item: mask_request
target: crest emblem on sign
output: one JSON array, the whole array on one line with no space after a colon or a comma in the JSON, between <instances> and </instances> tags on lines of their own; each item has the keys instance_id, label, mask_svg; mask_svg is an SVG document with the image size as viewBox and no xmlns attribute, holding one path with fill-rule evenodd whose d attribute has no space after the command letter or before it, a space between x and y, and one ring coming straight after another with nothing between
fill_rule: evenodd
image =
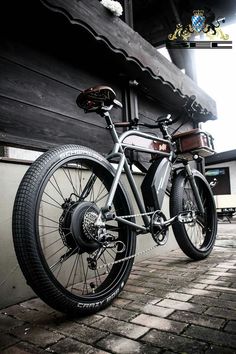
<instances>
[{"instance_id":1,"label":"crest emblem on sign","mask_svg":"<svg viewBox=\"0 0 236 354\"><path fill-rule=\"evenodd\" d=\"M202 10L195 10L194 12L193 10L193 15L191 19L192 21L192 26L195 32L199 33L204 29L205 25L205 20L204 11Z\"/></svg>"}]
</instances>

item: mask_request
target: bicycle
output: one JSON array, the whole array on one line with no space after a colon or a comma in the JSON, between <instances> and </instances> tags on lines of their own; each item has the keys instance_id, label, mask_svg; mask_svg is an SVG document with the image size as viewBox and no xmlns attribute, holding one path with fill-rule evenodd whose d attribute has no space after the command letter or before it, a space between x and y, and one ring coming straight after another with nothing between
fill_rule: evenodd
<instances>
[{"instance_id":1,"label":"bicycle","mask_svg":"<svg viewBox=\"0 0 236 354\"><path fill-rule=\"evenodd\" d=\"M39 297L49 305L59 311L74 314L86 314L98 311L109 305L123 288L130 274L135 255L136 235L151 234L155 243L154 247L165 244L168 236L168 228L172 225L174 234L179 246L187 256L194 260L204 259L212 252L217 230L217 218L214 200L211 189L204 176L189 165L189 159L198 159L203 155L213 152L210 136L204 133L188 133L170 135L168 126L178 122L179 116L172 119L170 115L161 117L153 124L139 123L138 119L128 122L113 123L109 111L114 107L122 107L113 90L105 85L83 91L77 98L77 104L87 112L96 112L105 119L114 143L113 151L105 157L86 147L77 145L66 145L54 148L41 155L30 167L23 178L16 196L13 212L13 233L14 245L19 264L28 283ZM141 191L137 188L127 154L128 150L151 154L151 164L145 175L141 187ZM121 181L123 170L125 174L139 209L139 214L134 214L130 199ZM161 211L164 197L168 191L170 200L170 219ZM140 125L153 129L160 129L163 137L137 130ZM194 111L194 98L190 98L184 109L189 114ZM126 131L118 136L116 127L127 127ZM186 138L190 137L191 147L186 148ZM141 225L136 222L136 216L143 218ZM117 164L116 170L112 165L115 160ZM192 146L197 137L197 147Z\"/></svg>"}]
</instances>

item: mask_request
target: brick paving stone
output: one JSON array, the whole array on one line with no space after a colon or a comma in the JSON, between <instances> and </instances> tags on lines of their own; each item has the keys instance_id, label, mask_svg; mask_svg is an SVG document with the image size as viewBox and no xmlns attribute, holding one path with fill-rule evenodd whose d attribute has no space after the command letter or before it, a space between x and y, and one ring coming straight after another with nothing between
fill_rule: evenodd
<instances>
[{"instance_id":1,"label":"brick paving stone","mask_svg":"<svg viewBox=\"0 0 236 354\"><path fill-rule=\"evenodd\" d=\"M162 300L164 299L160 297L159 298L155 298L155 299L148 302L147 303L147 304L151 304L154 305L161 301Z\"/></svg>"},{"instance_id":2,"label":"brick paving stone","mask_svg":"<svg viewBox=\"0 0 236 354\"><path fill-rule=\"evenodd\" d=\"M177 285L171 284L170 285L162 284L152 283L152 285L150 284L146 285L149 286L149 285L151 286L153 290L149 293L149 296L161 297L165 297L167 293L171 292L169 291L174 291L178 288Z\"/></svg>"},{"instance_id":3,"label":"brick paving stone","mask_svg":"<svg viewBox=\"0 0 236 354\"><path fill-rule=\"evenodd\" d=\"M97 345L106 350L112 351L112 353L121 354L155 354L160 352L160 349L157 348L150 345L144 344L141 343L133 340L121 337L114 335L109 335L109 336L104 339L103 339L97 343Z\"/></svg>"},{"instance_id":4,"label":"brick paving stone","mask_svg":"<svg viewBox=\"0 0 236 354\"><path fill-rule=\"evenodd\" d=\"M229 332L236 333L236 321L229 321L227 325L225 326L224 330Z\"/></svg>"},{"instance_id":5,"label":"brick paving stone","mask_svg":"<svg viewBox=\"0 0 236 354\"><path fill-rule=\"evenodd\" d=\"M129 300L120 298L116 298L115 301L114 299L112 305L117 307L122 308L131 303L132 301L133 300Z\"/></svg>"},{"instance_id":6,"label":"brick paving stone","mask_svg":"<svg viewBox=\"0 0 236 354\"><path fill-rule=\"evenodd\" d=\"M150 280L148 280L143 283L144 286L145 284L145 287L150 288L153 290L158 289L161 287L161 284L165 284L168 283L168 280L163 278L153 278Z\"/></svg>"},{"instance_id":7,"label":"brick paving stone","mask_svg":"<svg viewBox=\"0 0 236 354\"><path fill-rule=\"evenodd\" d=\"M229 261L229 263L225 262L222 263L217 265L216 268L221 268L232 269L236 269L236 266L232 265Z\"/></svg>"},{"instance_id":8,"label":"brick paving stone","mask_svg":"<svg viewBox=\"0 0 236 354\"><path fill-rule=\"evenodd\" d=\"M168 299L164 299L164 300L158 303L158 306L161 306L178 310L188 310L192 312L201 313L206 310L206 306L192 304L190 303L180 301Z\"/></svg>"},{"instance_id":9,"label":"brick paving stone","mask_svg":"<svg viewBox=\"0 0 236 354\"><path fill-rule=\"evenodd\" d=\"M89 315L85 317L76 318L72 319L76 322L81 323L88 325L92 325L90 324L94 323L99 320L102 319L102 316L96 314L94 315Z\"/></svg>"},{"instance_id":10,"label":"brick paving stone","mask_svg":"<svg viewBox=\"0 0 236 354\"><path fill-rule=\"evenodd\" d=\"M109 331L113 333L133 339L136 339L140 337L146 333L149 329L149 328L132 323L124 322L125 321L120 321L110 318L106 317L101 320L93 324L92 327L98 328L105 331Z\"/></svg>"},{"instance_id":11,"label":"brick paving stone","mask_svg":"<svg viewBox=\"0 0 236 354\"><path fill-rule=\"evenodd\" d=\"M223 327L223 325L225 322L225 320L218 318L201 314L194 313L182 311L175 311L174 313L169 316L169 318L178 321L182 321L188 323L194 324L211 328L219 329Z\"/></svg>"},{"instance_id":12,"label":"brick paving stone","mask_svg":"<svg viewBox=\"0 0 236 354\"><path fill-rule=\"evenodd\" d=\"M25 327L32 327L34 326L41 327L48 330L48 329L51 330L51 331L56 329L65 323L70 322L70 317L65 315L61 314L61 316L55 318L52 314L47 314L39 312L35 320L25 324Z\"/></svg>"},{"instance_id":13,"label":"brick paving stone","mask_svg":"<svg viewBox=\"0 0 236 354\"><path fill-rule=\"evenodd\" d=\"M225 276L221 276L216 279L221 281L228 282L233 282L231 283L235 282L236 278L235 280L235 276L231 277Z\"/></svg>"},{"instance_id":14,"label":"brick paving stone","mask_svg":"<svg viewBox=\"0 0 236 354\"><path fill-rule=\"evenodd\" d=\"M133 279L129 277L126 283L126 285L142 286L144 282L143 283L143 278L139 279Z\"/></svg>"},{"instance_id":15,"label":"brick paving stone","mask_svg":"<svg viewBox=\"0 0 236 354\"><path fill-rule=\"evenodd\" d=\"M236 292L235 294L233 293L221 293L219 297L219 299L223 301L223 300L230 301L236 301Z\"/></svg>"},{"instance_id":16,"label":"brick paving stone","mask_svg":"<svg viewBox=\"0 0 236 354\"><path fill-rule=\"evenodd\" d=\"M34 321L38 318L41 318L41 314L40 312L35 310L29 309L20 305L14 305L12 306L7 308L3 311L8 315L12 316L15 318L21 320L25 322L30 322Z\"/></svg>"},{"instance_id":17,"label":"brick paving stone","mask_svg":"<svg viewBox=\"0 0 236 354\"><path fill-rule=\"evenodd\" d=\"M178 292L182 292L193 295L202 295L213 298L218 298L220 295L220 293L218 292L211 291L203 289L189 288L182 288L178 289Z\"/></svg>"},{"instance_id":18,"label":"brick paving stone","mask_svg":"<svg viewBox=\"0 0 236 354\"><path fill-rule=\"evenodd\" d=\"M171 291L173 292L177 290L179 286L183 286L187 284L184 282L182 282L182 284L180 279L179 282L175 283L170 281L168 284L160 284L156 289L152 290L149 294L150 295L156 294L157 296L160 292L164 293L164 290L166 293Z\"/></svg>"},{"instance_id":19,"label":"brick paving stone","mask_svg":"<svg viewBox=\"0 0 236 354\"><path fill-rule=\"evenodd\" d=\"M172 293L168 293L166 297L167 298L175 300L186 301L190 300L192 297L192 295L181 293L174 292Z\"/></svg>"},{"instance_id":20,"label":"brick paving stone","mask_svg":"<svg viewBox=\"0 0 236 354\"><path fill-rule=\"evenodd\" d=\"M228 293L232 293L236 294L236 288L232 288L220 286L209 285L206 289L209 290L220 291Z\"/></svg>"},{"instance_id":21,"label":"brick paving stone","mask_svg":"<svg viewBox=\"0 0 236 354\"><path fill-rule=\"evenodd\" d=\"M187 336L191 337L196 339L203 340L210 343L210 344L221 345L225 347L234 348L236 348L236 335L227 333L225 331L222 335L222 332L218 330L202 327L194 325L190 325L186 330L184 334Z\"/></svg>"},{"instance_id":22,"label":"brick paving stone","mask_svg":"<svg viewBox=\"0 0 236 354\"><path fill-rule=\"evenodd\" d=\"M219 308L215 307L211 307L206 310L208 311L205 311L205 315L206 314L213 316L227 319L232 320L236 320L236 311L231 310L227 309Z\"/></svg>"},{"instance_id":23,"label":"brick paving stone","mask_svg":"<svg viewBox=\"0 0 236 354\"><path fill-rule=\"evenodd\" d=\"M155 300L157 297L154 293L152 296L148 295L140 294L135 294L131 292L128 292L123 290L119 295L118 298L123 298L123 299L139 301L145 303ZM166 294L166 292L163 293Z\"/></svg>"},{"instance_id":24,"label":"brick paving stone","mask_svg":"<svg viewBox=\"0 0 236 354\"><path fill-rule=\"evenodd\" d=\"M151 328L155 328L156 329L170 332L177 333L177 334L183 331L183 329L188 325L183 323L167 319L145 314L141 314L132 320L132 323L138 324L144 326Z\"/></svg>"},{"instance_id":25,"label":"brick paving stone","mask_svg":"<svg viewBox=\"0 0 236 354\"><path fill-rule=\"evenodd\" d=\"M212 299L204 296L195 296L189 301L192 303L200 304L208 306L212 306L213 303L215 307L233 309L231 310L236 310L236 301L223 301L215 298L213 302Z\"/></svg>"},{"instance_id":26,"label":"brick paving stone","mask_svg":"<svg viewBox=\"0 0 236 354\"><path fill-rule=\"evenodd\" d=\"M98 329L92 328L82 324L70 322L66 322L62 327L62 325L56 330L64 335L73 337L78 340L87 344L92 344L99 340L107 335L107 332L101 331Z\"/></svg>"},{"instance_id":27,"label":"brick paving stone","mask_svg":"<svg viewBox=\"0 0 236 354\"><path fill-rule=\"evenodd\" d=\"M91 346L69 338L64 338L66 339L63 339L57 343L47 348L47 350L50 354L50 352L61 354L67 353L67 354L71 353L72 354L80 353L87 354L107 354L107 352L97 348L95 348Z\"/></svg>"},{"instance_id":28,"label":"brick paving stone","mask_svg":"<svg viewBox=\"0 0 236 354\"><path fill-rule=\"evenodd\" d=\"M137 313L138 312L142 312L144 307L146 306L146 304L138 301L132 301L131 303L127 304L125 308L126 308L131 311L133 311Z\"/></svg>"},{"instance_id":29,"label":"brick paving stone","mask_svg":"<svg viewBox=\"0 0 236 354\"><path fill-rule=\"evenodd\" d=\"M11 332L13 335L19 338L23 341L26 341L42 347L46 347L56 342L65 336L62 335L51 331L49 331L43 328L26 326L22 326L14 329Z\"/></svg>"},{"instance_id":30,"label":"brick paving stone","mask_svg":"<svg viewBox=\"0 0 236 354\"><path fill-rule=\"evenodd\" d=\"M24 322L19 320L6 315L7 314L0 314L0 330L4 332L4 331L8 331L10 329L15 327L20 326L23 324L23 323Z\"/></svg>"},{"instance_id":31,"label":"brick paving stone","mask_svg":"<svg viewBox=\"0 0 236 354\"><path fill-rule=\"evenodd\" d=\"M210 275L215 275L219 277L221 276L226 277L232 277L233 275L228 273L227 271L223 271L218 269L219 270L215 269L217 270L213 269L215 270L210 270L205 274Z\"/></svg>"},{"instance_id":32,"label":"brick paving stone","mask_svg":"<svg viewBox=\"0 0 236 354\"><path fill-rule=\"evenodd\" d=\"M210 347L206 352L205 354L235 354L235 350L233 349L225 348L216 346L212 345L214 346L210 346Z\"/></svg>"},{"instance_id":33,"label":"brick paving stone","mask_svg":"<svg viewBox=\"0 0 236 354\"><path fill-rule=\"evenodd\" d=\"M106 316L114 318L120 320L126 321L130 321L135 315L136 314L132 311L130 311L126 308L127 309L121 309L117 307L111 306L103 310L98 313L99 314L103 316Z\"/></svg>"},{"instance_id":34,"label":"brick paving stone","mask_svg":"<svg viewBox=\"0 0 236 354\"><path fill-rule=\"evenodd\" d=\"M1 354L39 354L45 353L45 351L41 348L36 347L31 344L24 342L19 342L19 343L12 345L14 346L9 347L1 352Z\"/></svg>"},{"instance_id":35,"label":"brick paving stone","mask_svg":"<svg viewBox=\"0 0 236 354\"><path fill-rule=\"evenodd\" d=\"M205 280L220 280L219 277L219 275L210 275L205 273L205 274L201 276L202 277L198 279ZM229 281L229 280L230 279L226 280Z\"/></svg>"},{"instance_id":36,"label":"brick paving stone","mask_svg":"<svg viewBox=\"0 0 236 354\"><path fill-rule=\"evenodd\" d=\"M38 298L34 298L34 299L29 300L21 303L21 306L26 308L41 311L46 313L50 313L55 312L55 310L48 306L48 305Z\"/></svg>"},{"instance_id":37,"label":"brick paving stone","mask_svg":"<svg viewBox=\"0 0 236 354\"><path fill-rule=\"evenodd\" d=\"M182 354L186 353L191 354L202 354L205 352L206 344L199 341L187 338L182 336L178 336L174 334L171 334L167 332L162 332L154 329L149 332L143 337L142 336L142 341L150 343L157 346L158 347L165 348L169 350L173 350L175 352L181 352Z\"/></svg>"},{"instance_id":38,"label":"brick paving stone","mask_svg":"<svg viewBox=\"0 0 236 354\"><path fill-rule=\"evenodd\" d=\"M16 338L8 334L5 334L1 333L0 336L0 350L1 350L14 344L20 341Z\"/></svg>"},{"instance_id":39,"label":"brick paving stone","mask_svg":"<svg viewBox=\"0 0 236 354\"><path fill-rule=\"evenodd\" d=\"M207 279L203 279L199 278L198 281L198 282L210 285L224 286L226 287L230 286L231 283L228 281L213 280Z\"/></svg>"},{"instance_id":40,"label":"brick paving stone","mask_svg":"<svg viewBox=\"0 0 236 354\"><path fill-rule=\"evenodd\" d=\"M194 282L195 283L191 283L191 288L202 289L203 289L207 287L207 284L198 283Z\"/></svg>"},{"instance_id":41,"label":"brick paving stone","mask_svg":"<svg viewBox=\"0 0 236 354\"><path fill-rule=\"evenodd\" d=\"M169 271L167 272L174 270L174 268L173 268L168 265L163 264L159 263L160 264L156 263L157 264L153 263L152 264L148 264L147 267L148 268L154 269L157 270Z\"/></svg>"},{"instance_id":42,"label":"brick paving stone","mask_svg":"<svg viewBox=\"0 0 236 354\"><path fill-rule=\"evenodd\" d=\"M152 304L144 304L139 302L135 302L135 301L130 304L127 305L127 308L134 311L138 312L142 312L147 314L151 314L160 317L166 317L172 313L173 311L174 313L174 309L170 309L162 307L157 306Z\"/></svg>"}]
</instances>

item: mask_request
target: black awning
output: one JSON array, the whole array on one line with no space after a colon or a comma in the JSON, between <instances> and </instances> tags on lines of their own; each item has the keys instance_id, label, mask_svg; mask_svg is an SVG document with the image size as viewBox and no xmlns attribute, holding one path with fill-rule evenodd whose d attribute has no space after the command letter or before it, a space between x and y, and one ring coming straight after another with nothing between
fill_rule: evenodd
<instances>
[{"instance_id":1,"label":"black awning","mask_svg":"<svg viewBox=\"0 0 236 354\"><path fill-rule=\"evenodd\" d=\"M157 100L165 100L165 104L176 111L180 110L191 95L196 95L196 102L202 110L203 114L199 113L198 121L205 121L209 119L216 119L216 105L214 100L207 94L192 80L173 64L162 55L147 41L119 18L115 16L101 5L98 0L41 0L43 4L51 10L65 15L69 21L73 24L81 26L89 32L96 40L105 43L116 58L116 65L120 64L130 78L137 80L143 92Z\"/></svg>"}]
</instances>

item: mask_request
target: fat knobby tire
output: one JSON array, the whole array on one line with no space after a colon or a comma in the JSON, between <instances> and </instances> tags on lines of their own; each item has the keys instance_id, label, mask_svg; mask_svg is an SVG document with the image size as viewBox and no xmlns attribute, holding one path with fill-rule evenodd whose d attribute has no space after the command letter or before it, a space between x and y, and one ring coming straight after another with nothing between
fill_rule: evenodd
<instances>
[{"instance_id":1,"label":"fat knobby tire","mask_svg":"<svg viewBox=\"0 0 236 354\"><path fill-rule=\"evenodd\" d=\"M193 170L193 172L197 186L198 186L200 195L203 195L204 199L206 202L205 208L206 207L207 231L207 235L202 247L198 248L192 243L190 239L186 230L185 224L177 222L172 225L173 231L177 242L182 251L189 257L194 260L200 260L208 257L212 250L214 246L215 241L217 232L217 217L215 203L213 195L210 187L206 179L199 171ZM183 211L184 187L188 179L184 170L183 169L174 179L171 192L170 199L170 213L171 217L172 217Z\"/></svg>"},{"instance_id":2,"label":"fat knobby tire","mask_svg":"<svg viewBox=\"0 0 236 354\"><path fill-rule=\"evenodd\" d=\"M44 182L51 170L64 160L85 158L91 160L94 165L102 172L110 185L112 182L114 174L114 170L108 161L96 152L86 147L75 145L64 145L53 149L40 156L31 166L26 173L19 187L16 197L13 212L13 237L15 250L19 264L27 282L41 299L49 305L59 311L76 315L82 315L96 312L107 306L118 294L122 289L127 280L132 267L133 259L120 263L119 267L123 270L119 272L119 279L115 278L113 282L106 291L86 297L79 297L67 292L65 288L55 280L53 275L49 270L40 250L40 245L37 238L36 227L37 200ZM122 185L118 185L117 201L122 209L123 215L132 214L127 197ZM134 255L135 251L136 241L135 234L129 230L126 236L130 238L127 244L126 256Z\"/></svg>"}]
</instances>

